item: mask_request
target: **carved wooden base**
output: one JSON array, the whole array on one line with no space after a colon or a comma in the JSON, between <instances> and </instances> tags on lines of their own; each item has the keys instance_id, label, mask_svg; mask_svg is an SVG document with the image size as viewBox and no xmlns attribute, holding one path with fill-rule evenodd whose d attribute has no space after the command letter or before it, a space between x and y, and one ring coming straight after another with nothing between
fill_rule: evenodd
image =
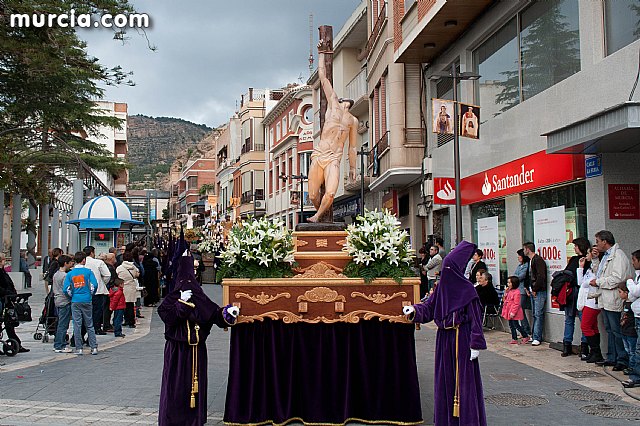
<instances>
[{"instance_id":1,"label":"carved wooden base","mask_svg":"<svg viewBox=\"0 0 640 426\"><path fill-rule=\"evenodd\" d=\"M402 314L402 307L419 302L419 278L405 278L400 285L390 279L376 279L370 284L365 284L363 280L335 276L337 272L329 266L319 266L315 270L324 269L326 274L334 274L332 278L322 277L304 278L300 275L292 278L255 280L227 279L223 280L223 304L232 304L240 307L241 313L237 323L261 321L267 318L292 323L300 322L313 323L356 323L362 320L376 319L402 323L410 323ZM313 267L305 272L310 277L315 273Z\"/></svg>"},{"instance_id":2,"label":"carved wooden base","mask_svg":"<svg viewBox=\"0 0 640 426\"><path fill-rule=\"evenodd\" d=\"M347 231L293 231L294 255L296 261L302 269L307 268L319 262L324 262L332 265L342 270L352 258L343 250L346 244Z\"/></svg>"}]
</instances>

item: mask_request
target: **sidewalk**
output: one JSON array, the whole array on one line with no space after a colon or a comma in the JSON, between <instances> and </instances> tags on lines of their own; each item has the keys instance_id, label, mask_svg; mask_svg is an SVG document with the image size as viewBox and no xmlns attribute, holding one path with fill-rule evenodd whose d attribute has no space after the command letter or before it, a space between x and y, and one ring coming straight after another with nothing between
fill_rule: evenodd
<instances>
[{"instance_id":1,"label":"sidewalk","mask_svg":"<svg viewBox=\"0 0 640 426\"><path fill-rule=\"evenodd\" d=\"M16 332L21 340L24 347L31 350L27 353L20 353L13 357L0 356L0 373L18 370L24 368L47 364L48 363L66 359L76 355L70 354L60 354L53 352L53 344L54 336L50 335L47 343L33 338L36 330L44 335L45 331L42 325L38 328L38 322L44 306L45 295L43 283L34 274L32 288L19 290L19 293L33 293L29 300L32 311L32 321L23 323L16 328ZM116 339L112 333L96 336L99 351L116 347L135 340L149 334L152 308L143 307L141 312L145 318L139 319L136 329L124 327L123 331L126 337ZM73 323L71 320L68 332L70 338L73 333ZM90 354L86 347L84 353Z\"/></svg>"},{"instance_id":2,"label":"sidewalk","mask_svg":"<svg viewBox=\"0 0 640 426\"><path fill-rule=\"evenodd\" d=\"M84 424L156 424L164 348L163 325L153 308L146 308L142 325L135 329L126 329L127 338L116 341L110 336L98 336L101 350L98 356L78 356L52 353L52 345L34 341L27 329L35 330L35 325L21 325L21 335L33 351L10 358L0 355L0 361L7 365L0 367L0 424L8 425L45 424L49 425ZM488 425L592 425L605 423L609 426L629 426L631 420L640 419L640 402L624 394L622 386L599 367L580 361L577 356L562 358L559 351L550 348L544 343L538 347L527 345L509 345L510 335L501 331L484 330L489 350L481 351L479 359L483 382ZM207 341L208 353L208 400L209 424L222 424L227 385L230 331L214 328ZM416 353L424 424L432 424L434 393L433 375L434 371L435 327L429 323L416 332ZM205 292L217 302L221 299L220 286L204 285ZM640 398L640 389L629 389L628 393ZM72 375L80 375L84 380L71 380ZM612 373L620 380L624 377L619 373ZM36 303L32 303L35 318ZM79 394L83 395L81 403L78 399Z\"/></svg>"}]
</instances>

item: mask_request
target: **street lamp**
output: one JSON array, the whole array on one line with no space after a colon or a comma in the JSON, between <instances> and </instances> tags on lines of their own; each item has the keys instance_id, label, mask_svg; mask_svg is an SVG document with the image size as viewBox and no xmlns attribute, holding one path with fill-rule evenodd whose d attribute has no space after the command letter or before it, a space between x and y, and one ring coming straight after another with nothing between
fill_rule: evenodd
<instances>
[{"instance_id":1,"label":"street lamp","mask_svg":"<svg viewBox=\"0 0 640 426\"><path fill-rule=\"evenodd\" d=\"M444 78L449 78L453 80L454 125L454 166L455 188L455 203L456 225L456 245L462 240L462 211L461 207L460 166L459 138L458 119L458 100L457 85L459 80L478 80L480 75L470 72L457 73L455 61L451 66L451 72L440 72L434 73L428 78L431 80L438 80Z\"/></svg>"},{"instance_id":2,"label":"street lamp","mask_svg":"<svg viewBox=\"0 0 640 426\"><path fill-rule=\"evenodd\" d=\"M299 223L304 223L304 198L303 200L304 192L304 181L308 177L302 174L298 175L292 175L288 176L283 173L279 176L285 183L289 176L290 178L300 180L299 202L300 206L300 219Z\"/></svg>"},{"instance_id":3,"label":"street lamp","mask_svg":"<svg viewBox=\"0 0 640 426\"><path fill-rule=\"evenodd\" d=\"M364 169L364 160L365 156L368 156L370 151L365 148L369 147L367 142L363 142L363 143L360 149L357 153L360 157L361 161L361 171L360 169L361 184L360 193L361 201L359 209L359 214L364 214L364 208L365 204L364 195L365 190Z\"/></svg>"}]
</instances>

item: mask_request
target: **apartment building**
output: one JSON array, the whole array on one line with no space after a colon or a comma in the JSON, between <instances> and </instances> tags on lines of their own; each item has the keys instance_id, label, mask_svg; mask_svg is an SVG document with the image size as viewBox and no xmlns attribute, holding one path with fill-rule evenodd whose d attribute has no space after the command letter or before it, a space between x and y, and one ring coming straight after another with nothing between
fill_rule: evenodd
<instances>
[{"instance_id":1,"label":"apartment building","mask_svg":"<svg viewBox=\"0 0 640 426\"><path fill-rule=\"evenodd\" d=\"M199 215L193 217L193 226L200 226L204 223L205 203L200 193L200 188L204 185L210 185L215 186L216 182L216 174L217 166L215 158L198 158L189 160L180 173L180 177L173 185L173 193L177 194L176 198L175 215L182 224L187 223L187 215Z\"/></svg>"},{"instance_id":2,"label":"apartment building","mask_svg":"<svg viewBox=\"0 0 640 426\"><path fill-rule=\"evenodd\" d=\"M640 107L633 87L638 78L638 2L623 0L585 1L571 0L537 1L394 1L390 3L399 14L394 23L393 61L406 67L421 65L424 69L424 120L428 128L427 172L434 177L433 193L427 195L434 201L426 234L444 235L447 248L454 243L455 213L450 195L457 190L462 195L462 237L477 243L493 256L489 260L495 283L503 284L517 264L516 252L524 241L535 241L551 271L564 268L567 258L573 254L572 240L580 235L594 241L594 233L602 229L609 229L627 254L638 248L637 236L640 230L640 213L638 189L640 152L638 122ZM459 102L480 106L479 139L460 138L461 188L455 188L452 135L436 135L431 132L431 98L452 99L452 78L429 79L430 75L453 69L479 76L479 80L465 80L458 84ZM562 340L563 315L548 298L545 340ZM550 223L557 224L557 229L548 228Z\"/></svg>"},{"instance_id":3,"label":"apartment building","mask_svg":"<svg viewBox=\"0 0 640 426\"><path fill-rule=\"evenodd\" d=\"M96 108L99 114L111 117L115 117L122 120L122 126L118 129L102 126L98 130L99 135L87 135L88 140L98 143L103 144L108 151L112 153L114 157L121 159L125 162L128 150L127 139L127 104L123 103L104 101L97 101ZM118 197L123 197L127 196L129 176L128 170L122 170L119 175L115 177L105 171L93 171L102 182L109 189Z\"/></svg>"},{"instance_id":4,"label":"apartment building","mask_svg":"<svg viewBox=\"0 0 640 426\"><path fill-rule=\"evenodd\" d=\"M248 92L242 95L238 117L240 125L239 156L232 160L234 164L233 179L234 217L245 218L249 216L259 217L266 214L265 186L265 143L262 122L264 117L284 95L284 90L280 89L274 90L249 88Z\"/></svg>"},{"instance_id":5,"label":"apartment building","mask_svg":"<svg viewBox=\"0 0 640 426\"><path fill-rule=\"evenodd\" d=\"M217 161L216 184L217 206L214 207L217 212L218 217L223 218L227 216L231 216L234 212L235 199L233 199L233 175L236 169L236 163L234 159L239 157L240 153L240 149L241 128L239 118L237 114L230 118L222 130L218 139L216 146L216 157Z\"/></svg>"},{"instance_id":6,"label":"apartment building","mask_svg":"<svg viewBox=\"0 0 640 426\"><path fill-rule=\"evenodd\" d=\"M262 122L264 130L264 140L266 141L265 160L267 167L267 180L266 213L269 218L281 218L291 230L306 218L311 216L315 213L315 209L309 200L306 182L310 161L310 156L313 149L313 115L312 92L311 87L305 85L299 86L293 85L286 90L284 95L264 118Z\"/></svg>"}]
</instances>

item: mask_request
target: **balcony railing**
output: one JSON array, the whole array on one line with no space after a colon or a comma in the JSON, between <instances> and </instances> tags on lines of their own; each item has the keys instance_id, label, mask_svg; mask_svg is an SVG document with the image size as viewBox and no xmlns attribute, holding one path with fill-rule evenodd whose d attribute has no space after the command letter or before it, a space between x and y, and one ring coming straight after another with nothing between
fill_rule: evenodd
<instances>
[{"instance_id":1,"label":"balcony railing","mask_svg":"<svg viewBox=\"0 0 640 426\"><path fill-rule=\"evenodd\" d=\"M379 14L372 30L371 34L368 39L365 51L368 57L372 49L380 34L383 25L387 19L386 6L386 2L385 2Z\"/></svg>"},{"instance_id":2,"label":"balcony railing","mask_svg":"<svg viewBox=\"0 0 640 426\"><path fill-rule=\"evenodd\" d=\"M380 172L380 158L384 155L386 151L389 147L389 131L386 131L373 148L369 151L368 160L369 175L375 177L379 176Z\"/></svg>"},{"instance_id":3,"label":"balcony railing","mask_svg":"<svg viewBox=\"0 0 640 426\"><path fill-rule=\"evenodd\" d=\"M355 101L366 95L367 89L367 69L365 66L346 86L345 93L346 97Z\"/></svg>"}]
</instances>

